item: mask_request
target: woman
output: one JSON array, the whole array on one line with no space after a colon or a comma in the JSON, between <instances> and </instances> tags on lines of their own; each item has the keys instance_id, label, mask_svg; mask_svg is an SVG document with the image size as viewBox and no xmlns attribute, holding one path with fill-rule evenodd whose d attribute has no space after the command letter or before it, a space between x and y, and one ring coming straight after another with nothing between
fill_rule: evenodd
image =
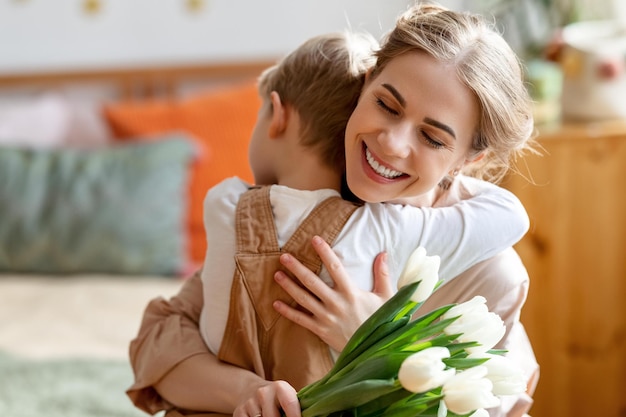
<instances>
[{"instance_id":1,"label":"woman","mask_svg":"<svg viewBox=\"0 0 626 417\"><path fill-rule=\"evenodd\" d=\"M446 171L441 169L456 155L457 136L468 131L474 132L471 151L483 158L467 166L464 158L458 159L458 170L499 179L505 172L510 156L523 148L532 130L529 101L521 79L519 63L502 38L477 17L448 11L432 6L415 6L403 15L377 55L377 63L367 80L360 99L346 130L347 181L352 192L366 201L385 201L422 206L445 205L464 191L452 186L453 191L445 192L437 186L444 178ZM152 340L169 347L170 356L155 358L144 351L150 348L144 343L142 355L133 357L135 370L140 369L136 386L150 387L140 379L157 381L153 388L166 393L171 386L184 382L190 398L197 399L197 409L203 409L203 399L209 389L212 398L231 404L235 416L278 416L278 405L290 416L299 416L299 406L293 388L281 381L264 381L251 373L219 362L209 353L198 335L198 309L202 303L201 291L195 290L193 278L169 304L162 299L156 309L161 313L153 316L147 314L142 325L142 340ZM279 305L278 310L287 317L301 322L321 337L324 318L329 316L324 308L307 323L293 311ZM350 288L339 274L335 278L339 288L348 289L340 296L335 313L342 317L350 316L348 307L362 304L350 302ZM336 336L329 331L323 339L331 345L340 346L356 327ZM159 329L171 320L179 322L180 334L160 334ZM450 114L448 103L460 100L467 111ZM418 140L430 142L431 150L418 152L414 144ZM310 288L323 302L338 291L319 294L321 287ZM279 275L277 280L289 291L298 291ZM380 303L389 296L390 288L384 284L380 296ZM152 365L166 363L169 371L164 375ZM319 245L324 260L333 256L324 245ZM520 295L515 301L521 305L526 294L521 283ZM144 371L151 368L160 373L158 379ZM457 277L447 285L465 281ZM441 301L448 301L440 289ZM515 304L514 322L519 310ZM354 291L356 297L367 296ZM293 262L288 268L298 268ZM491 298L497 302L499 295Z\"/></svg>"}]
</instances>

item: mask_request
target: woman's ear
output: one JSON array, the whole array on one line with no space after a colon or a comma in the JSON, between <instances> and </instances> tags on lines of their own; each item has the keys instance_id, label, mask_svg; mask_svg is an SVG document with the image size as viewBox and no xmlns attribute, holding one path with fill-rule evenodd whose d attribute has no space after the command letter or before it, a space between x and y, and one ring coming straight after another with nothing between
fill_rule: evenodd
<instances>
[{"instance_id":1,"label":"woman's ear","mask_svg":"<svg viewBox=\"0 0 626 417\"><path fill-rule=\"evenodd\" d=\"M485 155L485 153L486 152L482 151L469 157L465 160L465 164L467 164L477 162L481 160Z\"/></svg>"},{"instance_id":2,"label":"woman's ear","mask_svg":"<svg viewBox=\"0 0 626 417\"><path fill-rule=\"evenodd\" d=\"M288 117L286 109L281 100L280 95L275 91L270 92L270 98L272 110L271 118L269 128L269 137L274 138L279 136L285 131L287 124L287 117Z\"/></svg>"}]
</instances>

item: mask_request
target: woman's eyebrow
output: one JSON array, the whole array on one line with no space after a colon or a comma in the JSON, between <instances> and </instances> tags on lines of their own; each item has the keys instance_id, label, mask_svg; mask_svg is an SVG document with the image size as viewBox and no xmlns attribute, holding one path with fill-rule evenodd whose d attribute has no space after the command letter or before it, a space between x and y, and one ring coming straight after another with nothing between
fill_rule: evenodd
<instances>
[{"instance_id":1,"label":"woman's eyebrow","mask_svg":"<svg viewBox=\"0 0 626 417\"><path fill-rule=\"evenodd\" d=\"M443 123L433 119L427 117L423 119L424 123L429 124L443 130L450 134L456 140L456 135L453 129L449 126ZM402 107L406 107L406 101L397 89L388 83L385 83L381 85L390 92L398 101Z\"/></svg>"},{"instance_id":2,"label":"woman's eyebrow","mask_svg":"<svg viewBox=\"0 0 626 417\"><path fill-rule=\"evenodd\" d=\"M449 126L436 120L426 117L423 119L424 123L429 124L445 131L451 135L454 139L456 139L456 135L453 129Z\"/></svg>"},{"instance_id":3,"label":"woman's eyebrow","mask_svg":"<svg viewBox=\"0 0 626 417\"><path fill-rule=\"evenodd\" d=\"M406 101L404 98L396 88L389 84L385 83L381 85L390 92L398 101L402 107L406 107Z\"/></svg>"}]
</instances>

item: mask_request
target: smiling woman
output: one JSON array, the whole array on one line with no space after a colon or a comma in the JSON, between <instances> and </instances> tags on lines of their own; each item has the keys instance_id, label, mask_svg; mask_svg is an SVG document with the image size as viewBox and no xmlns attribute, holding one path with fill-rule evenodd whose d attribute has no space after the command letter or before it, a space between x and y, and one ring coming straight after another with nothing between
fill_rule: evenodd
<instances>
[{"instance_id":1,"label":"smiling woman","mask_svg":"<svg viewBox=\"0 0 626 417\"><path fill-rule=\"evenodd\" d=\"M390 202L430 207L442 191L436 186L446 174L460 171L462 167L476 157L473 151L473 139L479 117L479 107L475 96L456 76L456 67L445 64L424 52L410 51L398 57L376 71L368 78L359 101L347 125L345 142L346 152L346 176L350 189L364 200L374 202Z\"/></svg>"},{"instance_id":2,"label":"smiling woman","mask_svg":"<svg viewBox=\"0 0 626 417\"><path fill-rule=\"evenodd\" d=\"M213 231L201 276L189 279L180 294L169 301L158 300L147 307L144 325L130 347L137 382L127 391L136 405L154 413L170 403L185 409L226 412L238 416L279 416L279 406L288 417L301 417L295 391L328 365L329 350L341 351L358 326L395 291L399 267L418 244L441 258L441 275L446 283L438 291L439 306L470 299L486 290L487 306L497 305L507 328L501 346L528 360L528 375L537 370L525 339L518 345L506 335L524 334L518 315L525 299L528 280L522 265L511 256L510 238L529 226L523 209L493 184L460 174L469 173L493 179L507 171L511 158L528 146L533 127L531 102L523 82L520 62L499 35L480 17L420 3L402 13L389 37L384 40L355 107L349 107L344 137L347 162L347 183L355 194L368 202L355 208L344 222L346 211L328 210L326 199L313 200L330 189L292 187L287 171L298 179L320 176L321 169L311 162L311 149L299 158L284 158L269 165L276 174L277 185L253 187L235 179L222 182L223 188L210 190L205 201L205 226ZM264 127L262 133L276 145L292 139L304 107L292 111L281 100L283 92L261 94L268 105L258 116L275 129ZM377 257L378 276L372 274L372 261L381 250L389 253L389 268L385 274ZM208 351L199 334L209 329L223 337ZM233 337L245 339L245 349L222 349ZM512 400L522 414L529 408L529 398L523 395ZM275 371L286 363L297 364L278 376ZM251 249L244 242L270 242ZM322 105L342 99L323 96ZM224 351L238 357L224 363ZM495 409L496 416L507 413L510 408ZM309 60L320 67L328 60ZM183 414L171 408L167 417ZM299 162L285 168L285 159ZM319 235L328 235L332 249ZM319 260L308 245L312 241ZM447 179L451 187L438 186ZM384 204L380 201L416 204ZM341 233L329 235L329 227ZM327 123L326 117L314 123Z\"/></svg>"}]
</instances>

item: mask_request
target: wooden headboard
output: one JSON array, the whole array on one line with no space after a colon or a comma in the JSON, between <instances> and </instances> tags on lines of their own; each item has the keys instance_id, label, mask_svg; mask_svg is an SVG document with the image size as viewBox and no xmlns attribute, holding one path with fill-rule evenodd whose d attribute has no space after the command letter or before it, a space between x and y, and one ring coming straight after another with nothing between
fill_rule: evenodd
<instances>
[{"instance_id":1,"label":"wooden headboard","mask_svg":"<svg viewBox=\"0 0 626 417\"><path fill-rule=\"evenodd\" d=\"M230 82L257 77L264 69L276 63L276 60L267 59L251 61L211 63L163 66L101 69L76 70L70 71L19 73L0 73L0 90L9 90L53 88L60 86L82 84L109 84L114 85L120 98L131 99L129 98L164 97L177 95L183 83L194 82L212 84Z\"/></svg>"}]
</instances>

